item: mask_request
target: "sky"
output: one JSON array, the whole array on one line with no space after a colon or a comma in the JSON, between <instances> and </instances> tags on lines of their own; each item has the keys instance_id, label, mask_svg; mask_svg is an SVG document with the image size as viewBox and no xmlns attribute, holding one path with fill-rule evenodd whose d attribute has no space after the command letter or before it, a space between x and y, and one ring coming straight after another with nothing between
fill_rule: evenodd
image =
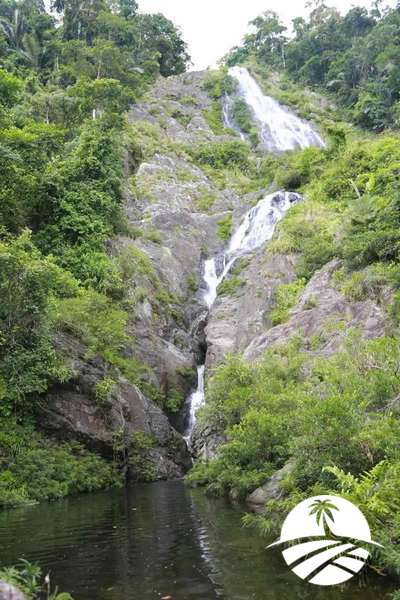
<instances>
[{"instance_id":1,"label":"sky","mask_svg":"<svg viewBox=\"0 0 400 600\"><path fill-rule=\"evenodd\" d=\"M209 66L214 67L219 59L223 57L230 48L239 44L246 32L248 22L266 10L273 10L278 13L285 24L290 25L292 18L303 15L307 15L308 10L304 7L306 0L138 0L141 12L161 12L181 28L184 38L188 44L193 63L191 69L203 69ZM352 5L371 6L371 0L330 0L326 4L337 7L341 12L346 12ZM385 4L393 4L395 0L391 0Z\"/></svg>"}]
</instances>

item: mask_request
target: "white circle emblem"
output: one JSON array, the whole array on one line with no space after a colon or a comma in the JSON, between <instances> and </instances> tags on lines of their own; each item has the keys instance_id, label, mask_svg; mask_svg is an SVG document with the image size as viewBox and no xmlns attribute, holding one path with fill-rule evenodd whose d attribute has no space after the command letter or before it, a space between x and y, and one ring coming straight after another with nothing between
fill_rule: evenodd
<instances>
[{"instance_id":1,"label":"white circle emblem","mask_svg":"<svg viewBox=\"0 0 400 600\"><path fill-rule=\"evenodd\" d=\"M371 547L380 545L372 541L368 522L360 510L350 502L338 496L323 496L313 497L301 502L289 513L282 527L280 539L269 547L280 545L284 546L282 552L285 562L296 575L312 584L323 586L330 586L342 583L350 579L363 568L369 556Z\"/></svg>"}]
</instances>

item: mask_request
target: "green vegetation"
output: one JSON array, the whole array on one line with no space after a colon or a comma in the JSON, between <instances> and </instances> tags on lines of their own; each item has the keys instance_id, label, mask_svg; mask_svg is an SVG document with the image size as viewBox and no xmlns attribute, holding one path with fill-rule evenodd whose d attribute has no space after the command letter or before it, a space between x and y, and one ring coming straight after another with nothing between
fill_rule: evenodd
<instances>
[{"instance_id":1,"label":"green vegetation","mask_svg":"<svg viewBox=\"0 0 400 600\"><path fill-rule=\"evenodd\" d=\"M229 357L226 365L218 367L208 389L208 401L203 417L216 428L225 431L229 441L222 447L220 458L208 463L199 463L190 475L190 481L207 485L210 491L221 493L232 489L242 495L255 488L290 459L294 467L284 484L288 497L285 501L272 503L269 508L283 513L303 497L336 492L353 499L367 515L385 549L380 559L387 567L397 570L400 558L395 546L398 537L396 485L400 463L398 447L399 423L396 404L391 401L399 394L400 382L397 372L400 354L398 339L388 338L362 343L356 332L349 332L345 348L333 357L320 359L309 355L300 338L283 347L273 347L257 364L250 364L237 357Z\"/></svg>"},{"instance_id":2,"label":"green vegetation","mask_svg":"<svg viewBox=\"0 0 400 600\"><path fill-rule=\"evenodd\" d=\"M232 220L233 218L231 212L224 217L218 221L217 226L218 224L218 235L222 240L227 241L229 240L231 236L232 226Z\"/></svg>"},{"instance_id":3,"label":"green vegetation","mask_svg":"<svg viewBox=\"0 0 400 600\"><path fill-rule=\"evenodd\" d=\"M196 201L196 208L200 211L206 213L210 211L217 199L215 193L206 189L204 190L199 190L199 195Z\"/></svg>"},{"instance_id":4,"label":"green vegetation","mask_svg":"<svg viewBox=\"0 0 400 600\"><path fill-rule=\"evenodd\" d=\"M218 294L222 296L225 295L234 295L238 289L244 285L245 281L244 279L237 275L233 275L222 282L218 287Z\"/></svg>"},{"instance_id":5,"label":"green vegetation","mask_svg":"<svg viewBox=\"0 0 400 600\"><path fill-rule=\"evenodd\" d=\"M249 159L250 149L247 143L240 140L227 141L201 144L195 148L188 149L194 161L201 166L208 166L215 170L227 168L228 169L237 169L245 173L249 171L251 167Z\"/></svg>"},{"instance_id":6,"label":"green vegetation","mask_svg":"<svg viewBox=\"0 0 400 600\"><path fill-rule=\"evenodd\" d=\"M214 134L217 135L223 135L226 131L223 122L222 106L220 102L216 100L214 100L211 105L211 108L208 109L204 109L203 114L204 118Z\"/></svg>"},{"instance_id":7,"label":"green vegetation","mask_svg":"<svg viewBox=\"0 0 400 600\"><path fill-rule=\"evenodd\" d=\"M115 466L87 450L78 443L66 443L60 444L49 440L34 430L33 426L26 423L22 425L17 424L13 418L2 419L0 429L1 465L0 480L0 507L9 507L32 503L44 500L56 500L75 493L88 492L122 484L122 479Z\"/></svg>"},{"instance_id":8,"label":"green vegetation","mask_svg":"<svg viewBox=\"0 0 400 600\"><path fill-rule=\"evenodd\" d=\"M9 583L25 594L29 600L39 600L44 592L46 595L47 600L73 600L72 596L68 593L59 593L57 588L51 590L50 575L43 579L42 569L39 566L24 559L20 559L16 566L4 568L0 570L0 580Z\"/></svg>"},{"instance_id":9,"label":"green vegetation","mask_svg":"<svg viewBox=\"0 0 400 600\"><path fill-rule=\"evenodd\" d=\"M134 342L127 333L128 313L149 292L156 312L171 311L171 299L165 292L149 258L133 246L111 256L109 238L118 233L130 234L121 210L124 157L128 156L133 167L139 164L150 147L158 147L158 129L140 124L130 128L124 115L131 104L141 97L160 74L166 76L184 72L188 58L186 47L176 27L162 15L140 14L135 1L99 2L54 2L50 8L35 0L0 2L0 275L0 463L0 505L7 506L34 501L59 498L71 493L104 488L120 481L114 466L78 445L52 442L35 431L34 424L42 411L44 395L50 385L67 382L72 376L66 358L55 350L54 339L59 331L79 338L85 345L87 356L99 355L104 360L108 375L93 389L93 400L100 408L105 406L121 373L154 396L145 367L124 351ZM143 235L155 243L161 242L158 232L147 230Z\"/></svg>"},{"instance_id":10,"label":"green vegetation","mask_svg":"<svg viewBox=\"0 0 400 600\"><path fill-rule=\"evenodd\" d=\"M54 4L53 9L63 15L59 26L39 2L0 1L0 387L0 506L10 507L121 484L121 469L142 481L154 479L154 437L139 431L127 439L123 427L113 433L114 462L106 461L79 444L52 440L37 430L49 386L68 382L74 375L65 355L55 349L54 336L79 339L88 359L98 357L106 369L91 391L94 410L106 414L121 374L172 414L180 410L185 397L173 384L162 392L154 388L149 368L136 359L132 323L142 312L144 300L162 331L172 318L179 325L185 322L180 299L169 295L149 255L135 245L138 237L156 254L163 239L150 224L130 229L123 215L123 166L128 161L131 172L161 150L196 164L219 190L234 189L242 199L247 193L283 189L300 191L304 197L279 224L267 253L292 255L295 279L276 288L267 318L272 326L285 322L313 274L334 259L332 283L356 311L359 302L373 300L387 317L387 336L370 342L347 328L346 314L335 314L308 340L299 335L283 346L271 347L258 362L247 363L239 356L228 356L209 381L202 419L227 438L217 459L196 465L189 480L221 495L230 491L242 498L287 464L292 467L283 483L284 497L268 504L268 514L282 515L302 498L321 493L338 493L354 501L363 510L385 549L377 556L379 566L400 573L398 498L400 479L399 433L400 293L399 164L399 10L353 8L343 17L319 1L308 20L295 19L295 36L289 42L279 21L271 12L255 20L253 32L227 57L228 64L247 63L256 75L267 72L262 82L280 99L323 124L329 147L259 157L246 142L224 136L195 146L174 143L167 138L166 123L158 116L157 98L145 98L154 121L128 124L124 115L130 104L145 94L157 76L183 73L187 59L186 47L174 25L161 15L138 14L136 2ZM197 187L196 210L208 213L217 201L216 192L200 184L201 178L182 168L172 175L161 169L139 183L129 180L132 196L154 201L149 188L171 180ZM220 100L236 88L225 67L208 75L204 87L213 102L203 115L215 134L225 136ZM40 574L27 567L0 574L16 583L34 598ZM180 109L173 97L163 103L163 111L187 127L196 99L186 96ZM233 106L234 119L257 147L252 112L240 98ZM239 260L217 292L234 295L245 282L241 272L248 264ZM343 115L361 128L345 126L316 93L300 92L297 83L329 94ZM318 352L334 333L339 333L344 344L333 356L320 358ZM232 213L228 212L217 223L217 234L226 243L232 234ZM275 523L268 517L245 519L270 533ZM194 294L199 284L194 274L187 276L188 293ZM313 310L319 298L309 295L303 310ZM323 520L322 508L315 505L315 514ZM191 368L184 376L196 380Z\"/></svg>"},{"instance_id":11,"label":"green vegetation","mask_svg":"<svg viewBox=\"0 0 400 600\"><path fill-rule=\"evenodd\" d=\"M155 445L153 438L148 434L139 431L132 434L131 443L129 449L129 456L128 463L134 474L137 480L150 482L154 480L155 471L154 463L149 460L148 454Z\"/></svg>"},{"instance_id":12,"label":"green vegetation","mask_svg":"<svg viewBox=\"0 0 400 600\"><path fill-rule=\"evenodd\" d=\"M206 78L204 82L204 88L213 100L219 100L225 95L231 95L235 91L236 87L236 83L234 79L229 75L226 68L222 68L215 71L211 71Z\"/></svg>"},{"instance_id":13,"label":"green vegetation","mask_svg":"<svg viewBox=\"0 0 400 600\"><path fill-rule=\"evenodd\" d=\"M217 459L197 463L188 478L192 484L203 485L212 493L244 497L289 462L292 467L282 484L285 496L267 504L267 517L245 516L245 524L257 526L262 533L277 533L277 514L283 516L300 500L313 495L337 493L355 502L365 514L385 548L374 557L374 563L393 574L400 571L397 487L400 470L398 400L400 390L399 367L400 280L399 259L398 198L399 136L394 132L377 135L330 123L327 128L330 144L327 151L313 148L263 158L256 171L249 171L249 177L260 188L299 190L306 200L293 206L278 226L266 252L270 254L288 254L293 256L297 279L274 290L274 305L265 315L272 325L284 323L307 283L317 270L334 260L332 283L351 304L373 299L387 316L387 336L374 341L363 341L360 332L348 330L344 315L336 315L309 339L304 339L300 333L285 346L274 346L256 363L248 363L239 356L227 356L225 364L216 368L206 391L207 402L200 417L227 439ZM334 356L319 358L317 353L335 333L340 335L343 346ZM310 296L302 308L309 311L317 306L319 296ZM234 286L228 278L223 285L219 292L234 293Z\"/></svg>"},{"instance_id":14,"label":"green vegetation","mask_svg":"<svg viewBox=\"0 0 400 600\"><path fill-rule=\"evenodd\" d=\"M273 297L273 308L269 315L272 325L277 325L283 323L288 319L290 310L296 303L305 287L305 280L301 278L289 283L280 285L274 290Z\"/></svg>"},{"instance_id":15,"label":"green vegetation","mask_svg":"<svg viewBox=\"0 0 400 600\"><path fill-rule=\"evenodd\" d=\"M166 402L165 400L164 406L166 410L172 413L176 413L181 410L185 401L185 397L182 391L173 388L168 390L167 397Z\"/></svg>"},{"instance_id":16,"label":"green vegetation","mask_svg":"<svg viewBox=\"0 0 400 600\"><path fill-rule=\"evenodd\" d=\"M239 98L235 100L233 107L233 116L235 121L242 131L248 134L251 142L253 146L256 146L259 142L258 130L253 123L253 117L250 109L247 104L245 100Z\"/></svg>"}]
</instances>

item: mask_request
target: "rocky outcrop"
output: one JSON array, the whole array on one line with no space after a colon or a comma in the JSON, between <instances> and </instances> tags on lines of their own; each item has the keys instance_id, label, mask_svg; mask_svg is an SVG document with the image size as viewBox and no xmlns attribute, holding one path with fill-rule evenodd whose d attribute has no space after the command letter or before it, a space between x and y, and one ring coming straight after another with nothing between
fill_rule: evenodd
<instances>
[{"instance_id":1,"label":"rocky outcrop","mask_svg":"<svg viewBox=\"0 0 400 600\"><path fill-rule=\"evenodd\" d=\"M236 290L228 294L219 296L211 311L206 330L208 346L207 361L207 366L212 367L222 362L226 353L243 352L270 324L268 315L273 303L274 290L278 285L292 281L295 276L295 260L293 256L280 255L266 256L264 247L260 252L245 259L247 263L238 275L240 282Z\"/></svg>"},{"instance_id":2,"label":"rocky outcrop","mask_svg":"<svg viewBox=\"0 0 400 600\"><path fill-rule=\"evenodd\" d=\"M138 432L145 435L154 443L145 460L151 465L156 479L179 477L183 475L190 466L191 462L185 441L171 426L167 417L159 407L142 393L137 387L121 377L116 379L107 396L100 398L96 396L97 386L108 376L106 364L99 357L88 357L84 346L74 338L62 334L57 340L58 350L65 356L73 376L67 383L53 387L46 396L46 405L42 407L39 425L52 435L62 439L77 440L90 449L110 458L121 452L128 454ZM136 473L131 466L129 474L132 478L140 477L140 473Z\"/></svg>"},{"instance_id":3,"label":"rocky outcrop","mask_svg":"<svg viewBox=\"0 0 400 600\"><path fill-rule=\"evenodd\" d=\"M244 356L249 359L254 359L261 355L265 349L274 344L283 344L296 335L301 334L304 340L314 340L315 352L322 356L327 356L337 351L343 341L348 330L352 328L359 329L364 339L372 339L380 337L384 334L387 322L383 308L370 299L354 302L347 300L337 288L333 280L333 275L340 265L339 261L333 260L312 276L299 301L290 313L290 317L287 322L270 329L255 338L246 349Z\"/></svg>"},{"instance_id":4,"label":"rocky outcrop","mask_svg":"<svg viewBox=\"0 0 400 600\"><path fill-rule=\"evenodd\" d=\"M222 444L226 442L226 438L225 435L208 424L200 422L196 423L191 439L191 450L192 454L196 459L206 461L212 460L218 457L219 449Z\"/></svg>"},{"instance_id":5,"label":"rocky outcrop","mask_svg":"<svg viewBox=\"0 0 400 600\"><path fill-rule=\"evenodd\" d=\"M177 77L159 78L146 102L132 108L130 118L136 121L146 121L156 126L161 126L169 140L183 144L197 144L215 139L215 136L204 117L204 110L210 108L211 102L204 88L205 71L191 72Z\"/></svg>"},{"instance_id":6,"label":"rocky outcrop","mask_svg":"<svg viewBox=\"0 0 400 600\"><path fill-rule=\"evenodd\" d=\"M204 259L222 251L225 242L218 236L218 222L232 212L239 216L247 207L234 189L220 189L203 170L194 164L183 148L182 144L192 147L202 142L213 141L227 137L214 135L204 118L204 110L211 106L211 100L203 90L204 72L159 80L146 102L132 108L128 118L133 127L151 126L158 143L156 151L151 151L134 172L134 161L127 159L127 180L134 180L134 186L126 185L124 210L130 227L142 234L136 239L121 235L113 241L113 254L117 257L133 248L138 249L147 256L159 279L164 297L172 300L169 307L156 304L161 290L155 290L146 278L134 276L132 298L136 295L135 289L141 288L145 297L137 303L130 320L130 333L135 341L132 352L139 361L150 367L152 374L152 382L165 396L170 389L186 396L195 382L195 365L203 352L204 307L201 291ZM202 322L201 331L193 331L193 323ZM192 377L186 376L192 368Z\"/></svg>"},{"instance_id":7,"label":"rocky outcrop","mask_svg":"<svg viewBox=\"0 0 400 600\"><path fill-rule=\"evenodd\" d=\"M213 103L203 88L205 73L191 73L182 76L159 80L145 101L131 108L129 120L132 125L132 149L126 153L125 162L124 210L126 218L126 231L110 241L110 252L119 263L124 274L129 318L127 332L130 338L123 350L125 358L132 358L144 372L139 387L118 376L106 401L99 403L96 399L96 386L107 377L107 365L98 357L86 356L84 347L76 340L64 335L57 341L59 348L72 365L73 377L67 384L54 386L46 397L40 424L53 435L77 440L107 456L112 455L117 432L123 430L126 446L134 433L143 432L154 438L154 448L150 453L157 477L181 476L188 467L190 459L185 442L170 422L182 433L184 424L184 415L163 412L142 390L154 389L167 407L171 398L178 401L188 396L196 381L196 365L205 355L204 329L206 320L201 288L204 259L221 251L226 243L219 237L218 222L232 212L237 220L248 205L236 191L219 185L191 160L186 148L230 137L215 135L208 125L205 112ZM139 142L135 140L141 130L143 134Z\"/></svg>"}]
</instances>

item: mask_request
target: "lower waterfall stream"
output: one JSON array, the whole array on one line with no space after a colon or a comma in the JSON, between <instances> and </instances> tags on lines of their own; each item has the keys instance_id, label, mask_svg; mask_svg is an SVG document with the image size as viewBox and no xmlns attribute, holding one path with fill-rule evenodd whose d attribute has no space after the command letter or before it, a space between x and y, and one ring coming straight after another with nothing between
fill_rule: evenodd
<instances>
[{"instance_id":1,"label":"lower waterfall stream","mask_svg":"<svg viewBox=\"0 0 400 600\"><path fill-rule=\"evenodd\" d=\"M238 228L233 234L225 251L218 255L205 261L204 266L203 278L206 288L202 299L210 311L217 297L218 287L229 273L236 260L260 247L272 238L277 223L281 220L292 205L301 201L302 197L298 194L283 191L279 191L265 196L252 208L245 214ZM205 363L197 366L198 381L196 390L191 393L186 404L188 416L185 438L189 444L196 422L196 414L199 408L204 404L205 396L204 390L205 386Z\"/></svg>"}]
</instances>

